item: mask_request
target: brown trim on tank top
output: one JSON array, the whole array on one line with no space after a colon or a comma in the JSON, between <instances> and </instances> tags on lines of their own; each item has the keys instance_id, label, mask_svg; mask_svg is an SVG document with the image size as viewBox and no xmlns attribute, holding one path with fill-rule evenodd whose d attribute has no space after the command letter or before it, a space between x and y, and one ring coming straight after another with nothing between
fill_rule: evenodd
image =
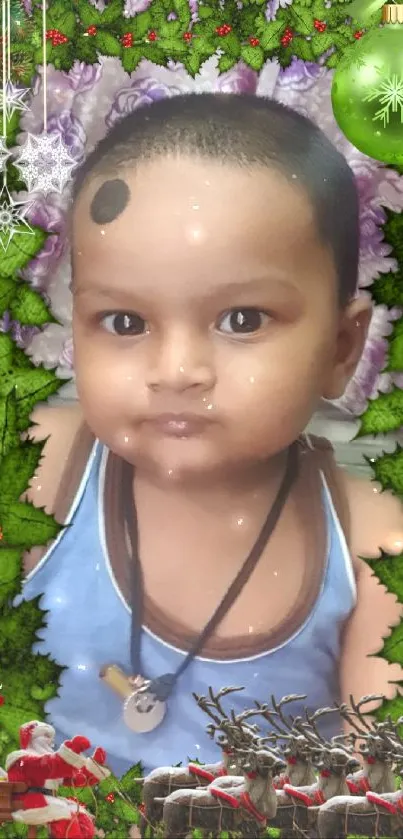
<instances>
[{"instance_id":1,"label":"brown trim on tank top","mask_svg":"<svg viewBox=\"0 0 403 839\"><path fill-rule=\"evenodd\" d=\"M218 660L228 660L249 657L267 652L287 642L304 624L312 612L321 592L326 571L329 551L325 511L323 507L323 497L322 484L315 451L310 450L301 439L299 475L294 494L297 500L302 522L309 524L305 528L305 550L307 559L303 581L296 600L286 617L268 633L257 634L223 639L216 635L211 638L202 651L203 657ZM105 536L109 559L115 582L127 604L131 598L127 583L129 558L126 543L122 513L123 507L121 494L122 486L121 474L122 460L109 451L106 464L104 488L104 516ZM144 624L156 636L182 651L188 651L199 634L168 616L146 595L144 607Z\"/></svg>"}]
</instances>

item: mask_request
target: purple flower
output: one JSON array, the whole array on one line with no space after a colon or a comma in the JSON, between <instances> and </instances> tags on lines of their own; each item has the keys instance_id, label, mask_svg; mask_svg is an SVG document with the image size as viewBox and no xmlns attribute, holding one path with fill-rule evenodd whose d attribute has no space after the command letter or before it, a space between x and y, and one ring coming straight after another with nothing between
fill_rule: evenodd
<instances>
[{"instance_id":1,"label":"purple flower","mask_svg":"<svg viewBox=\"0 0 403 839\"><path fill-rule=\"evenodd\" d=\"M134 16L138 13L140 13L146 10L150 4L151 0L126 0L124 8L124 17L129 18Z\"/></svg>"},{"instance_id":2,"label":"purple flower","mask_svg":"<svg viewBox=\"0 0 403 839\"><path fill-rule=\"evenodd\" d=\"M269 0L266 7L266 19L269 21L273 21L276 17L277 13L280 8L284 8L289 5L294 1L292 0Z\"/></svg>"},{"instance_id":3,"label":"purple flower","mask_svg":"<svg viewBox=\"0 0 403 839\"><path fill-rule=\"evenodd\" d=\"M282 70L279 76L278 85L283 97L287 91L292 92L296 91L303 92L309 90L315 83L320 76L323 75L323 70L319 65L311 63L306 63L300 59L294 58L290 66Z\"/></svg>"},{"instance_id":4,"label":"purple flower","mask_svg":"<svg viewBox=\"0 0 403 839\"><path fill-rule=\"evenodd\" d=\"M38 327L23 326L17 321L12 320L9 312L5 312L2 319L0 319L0 333L9 333L11 337L20 349L26 349L33 337L41 331Z\"/></svg>"},{"instance_id":5,"label":"purple flower","mask_svg":"<svg viewBox=\"0 0 403 839\"><path fill-rule=\"evenodd\" d=\"M22 3L25 10L26 14L31 15L32 13L32 0L22 0Z\"/></svg>"},{"instance_id":6,"label":"purple flower","mask_svg":"<svg viewBox=\"0 0 403 839\"><path fill-rule=\"evenodd\" d=\"M136 80L131 86L120 91L115 98L105 121L109 130L116 122L120 121L123 117L139 108L150 104L154 101L180 94L181 90L178 88L169 86L150 77Z\"/></svg>"},{"instance_id":7,"label":"purple flower","mask_svg":"<svg viewBox=\"0 0 403 839\"><path fill-rule=\"evenodd\" d=\"M49 134L54 133L61 134L63 140L71 156L79 163L83 158L85 153L86 135L82 123L73 115L71 111L65 110L58 114L52 115L48 120L47 129Z\"/></svg>"},{"instance_id":8,"label":"purple flower","mask_svg":"<svg viewBox=\"0 0 403 839\"><path fill-rule=\"evenodd\" d=\"M94 85L100 80L102 73L102 68L100 64L89 65L79 61L75 61L71 69L68 73L63 73L69 84L70 88L78 94L85 93L93 89Z\"/></svg>"},{"instance_id":9,"label":"purple flower","mask_svg":"<svg viewBox=\"0 0 403 839\"><path fill-rule=\"evenodd\" d=\"M40 194L35 194L30 208L27 214L27 219L31 224L40 228L49 233L44 246L40 252L27 266L21 273L23 278L30 283L33 287L42 289L46 284L46 279L55 268L64 250L66 243L66 222L65 217L57 203L58 196L52 194L46 198ZM28 193L19 193L19 199L24 200L28 197Z\"/></svg>"},{"instance_id":10,"label":"purple flower","mask_svg":"<svg viewBox=\"0 0 403 839\"><path fill-rule=\"evenodd\" d=\"M73 370L74 364L74 357L73 338L69 336L64 342L58 361L58 366L65 368L69 370Z\"/></svg>"},{"instance_id":11,"label":"purple flower","mask_svg":"<svg viewBox=\"0 0 403 839\"><path fill-rule=\"evenodd\" d=\"M256 94L258 79L258 74L242 62L238 62L231 70L220 75L217 81L217 90L226 93L245 93Z\"/></svg>"}]
</instances>

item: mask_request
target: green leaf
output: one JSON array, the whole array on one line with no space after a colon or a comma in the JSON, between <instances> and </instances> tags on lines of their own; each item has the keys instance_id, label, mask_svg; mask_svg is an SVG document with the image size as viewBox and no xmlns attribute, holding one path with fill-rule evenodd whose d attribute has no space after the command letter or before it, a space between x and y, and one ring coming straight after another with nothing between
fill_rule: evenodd
<instances>
[{"instance_id":1,"label":"green leaf","mask_svg":"<svg viewBox=\"0 0 403 839\"><path fill-rule=\"evenodd\" d=\"M9 309L10 304L16 292L16 283L14 279L3 277L0 276L0 316L3 316L5 312Z\"/></svg>"},{"instance_id":2,"label":"green leaf","mask_svg":"<svg viewBox=\"0 0 403 839\"><path fill-rule=\"evenodd\" d=\"M277 21L266 22L266 25L263 31L257 33L259 38L261 47L266 51L272 51L278 47L284 30L284 26L283 22Z\"/></svg>"},{"instance_id":3,"label":"green leaf","mask_svg":"<svg viewBox=\"0 0 403 839\"><path fill-rule=\"evenodd\" d=\"M139 39L144 38L153 27L153 22L151 12L147 9L146 11L136 14L134 18L128 20L128 25L126 31L132 33L135 39Z\"/></svg>"},{"instance_id":4,"label":"green leaf","mask_svg":"<svg viewBox=\"0 0 403 839\"><path fill-rule=\"evenodd\" d=\"M30 502L9 502L5 499L0 499L0 520L2 524L4 541L7 546L16 547L21 547L27 550L32 547L42 545L47 545L49 541L56 537L61 528L51 515L47 514L43 509L34 507Z\"/></svg>"},{"instance_id":5,"label":"green leaf","mask_svg":"<svg viewBox=\"0 0 403 839\"><path fill-rule=\"evenodd\" d=\"M326 60L325 65L330 69L336 68L338 66L339 60L339 55L336 53L332 53Z\"/></svg>"},{"instance_id":6,"label":"green leaf","mask_svg":"<svg viewBox=\"0 0 403 839\"><path fill-rule=\"evenodd\" d=\"M36 442L29 440L22 442L19 439L19 446L8 451L1 461L0 468L0 499L3 501L17 501L27 489L31 480L39 465L46 441Z\"/></svg>"},{"instance_id":7,"label":"green leaf","mask_svg":"<svg viewBox=\"0 0 403 839\"><path fill-rule=\"evenodd\" d=\"M139 47L128 47L122 49L122 64L123 68L127 73L131 74L138 66L142 60L144 56L144 49Z\"/></svg>"},{"instance_id":8,"label":"green leaf","mask_svg":"<svg viewBox=\"0 0 403 839\"><path fill-rule=\"evenodd\" d=\"M170 58L175 59L187 53L189 48L185 41L180 37L175 39L171 38L162 40L160 44L169 59Z\"/></svg>"},{"instance_id":9,"label":"green leaf","mask_svg":"<svg viewBox=\"0 0 403 839\"><path fill-rule=\"evenodd\" d=\"M20 583L22 563L22 550L15 548L0 547L0 610L7 603L11 601L18 594L20 587Z\"/></svg>"},{"instance_id":10,"label":"green leaf","mask_svg":"<svg viewBox=\"0 0 403 839\"><path fill-rule=\"evenodd\" d=\"M183 60L183 64L190 76L194 78L199 72L203 61L202 54L201 56L200 52L193 49Z\"/></svg>"},{"instance_id":11,"label":"green leaf","mask_svg":"<svg viewBox=\"0 0 403 839\"><path fill-rule=\"evenodd\" d=\"M198 11L197 13L200 20L202 21L212 17L212 16L216 14L216 10L211 8L207 6L201 2L199 2L198 7Z\"/></svg>"},{"instance_id":12,"label":"green leaf","mask_svg":"<svg viewBox=\"0 0 403 839\"><path fill-rule=\"evenodd\" d=\"M231 55L232 57L239 58L241 54L241 44L239 38L235 32L231 32L226 36L222 38L218 38L219 42L219 47L227 54Z\"/></svg>"},{"instance_id":13,"label":"green leaf","mask_svg":"<svg viewBox=\"0 0 403 839\"><path fill-rule=\"evenodd\" d=\"M314 62L314 55L312 47L312 42L307 40L302 37L295 37L293 40L293 51L296 57L306 62Z\"/></svg>"},{"instance_id":14,"label":"green leaf","mask_svg":"<svg viewBox=\"0 0 403 839\"><path fill-rule=\"evenodd\" d=\"M123 49L122 45L118 38L113 35L103 31L99 31L94 37L95 45L101 55L115 57L120 57Z\"/></svg>"},{"instance_id":15,"label":"green leaf","mask_svg":"<svg viewBox=\"0 0 403 839\"><path fill-rule=\"evenodd\" d=\"M107 4L106 4L104 9L101 13L101 21L103 26L110 26L118 22L122 21L124 10L125 4L124 0L108 0Z\"/></svg>"},{"instance_id":16,"label":"green leaf","mask_svg":"<svg viewBox=\"0 0 403 839\"><path fill-rule=\"evenodd\" d=\"M403 553L397 556L390 556L382 551L380 559L365 560L366 564L370 567L374 575L387 589L387 591L396 595L400 603L403 603Z\"/></svg>"},{"instance_id":17,"label":"green leaf","mask_svg":"<svg viewBox=\"0 0 403 839\"><path fill-rule=\"evenodd\" d=\"M144 58L149 61L159 66L166 66L168 62L168 57L165 53L160 45L156 43L152 42L145 45L144 50Z\"/></svg>"},{"instance_id":18,"label":"green leaf","mask_svg":"<svg viewBox=\"0 0 403 839\"><path fill-rule=\"evenodd\" d=\"M259 71L262 67L264 63L265 58L263 49L259 46L255 47L251 46L243 46L241 50L241 57L244 62L255 71Z\"/></svg>"},{"instance_id":19,"label":"green leaf","mask_svg":"<svg viewBox=\"0 0 403 839\"><path fill-rule=\"evenodd\" d=\"M52 0L47 13L47 29L57 29L59 30L70 39L74 38L76 31L77 25L75 12L72 10L71 5L67 0ZM38 20L39 14L42 15L42 11L38 14L37 12L36 19Z\"/></svg>"},{"instance_id":20,"label":"green leaf","mask_svg":"<svg viewBox=\"0 0 403 839\"><path fill-rule=\"evenodd\" d=\"M380 721L384 721L389 714L394 722L403 715L403 695L399 692L393 699L384 701L381 707L375 711L373 715ZM397 685L403 685L403 682L396 682ZM402 730L398 733L402 736Z\"/></svg>"},{"instance_id":21,"label":"green leaf","mask_svg":"<svg viewBox=\"0 0 403 839\"><path fill-rule=\"evenodd\" d=\"M396 663L403 664L403 620L401 623L393 628L390 634L384 641L382 649L376 656L384 659L390 663Z\"/></svg>"},{"instance_id":22,"label":"green leaf","mask_svg":"<svg viewBox=\"0 0 403 839\"><path fill-rule=\"evenodd\" d=\"M46 241L48 234L39 228L31 225L32 234L29 233L24 225L16 225L17 233L12 239L5 253L1 248L0 251L0 275L4 277L9 277L26 267L29 262L34 258L43 247Z\"/></svg>"},{"instance_id":23,"label":"green leaf","mask_svg":"<svg viewBox=\"0 0 403 839\"><path fill-rule=\"evenodd\" d=\"M398 445L393 453L389 453L383 454L376 459L370 458L365 458L373 471L375 480L379 481L385 490L389 490L403 497L403 449Z\"/></svg>"},{"instance_id":24,"label":"green leaf","mask_svg":"<svg viewBox=\"0 0 403 839\"><path fill-rule=\"evenodd\" d=\"M389 352L388 363L386 369L391 372L401 372L403 369L403 319L401 319L395 323L393 332L389 339Z\"/></svg>"},{"instance_id":25,"label":"green leaf","mask_svg":"<svg viewBox=\"0 0 403 839\"><path fill-rule=\"evenodd\" d=\"M235 57L225 54L219 57L218 66L219 73L223 73L229 71L237 62L239 60Z\"/></svg>"},{"instance_id":26,"label":"green leaf","mask_svg":"<svg viewBox=\"0 0 403 839\"><path fill-rule=\"evenodd\" d=\"M100 11L86 0L75 0L75 6L81 22L82 26L86 29L94 25L98 26L102 19L102 12Z\"/></svg>"},{"instance_id":27,"label":"green leaf","mask_svg":"<svg viewBox=\"0 0 403 839\"><path fill-rule=\"evenodd\" d=\"M334 42L332 35L328 32L324 32L314 36L311 41L311 47L313 55L316 58L320 57L320 56L332 47Z\"/></svg>"},{"instance_id":28,"label":"green leaf","mask_svg":"<svg viewBox=\"0 0 403 839\"><path fill-rule=\"evenodd\" d=\"M290 28L304 35L311 35L315 32L314 23L314 18L311 10L300 6L299 4L294 3L289 7L290 13L290 23L289 21Z\"/></svg>"},{"instance_id":29,"label":"green leaf","mask_svg":"<svg viewBox=\"0 0 403 839\"><path fill-rule=\"evenodd\" d=\"M358 438L369 435L373 435L395 431L403 426L403 390L399 389L395 387L390 393L379 394L376 400L370 401L365 412L360 418L361 425L356 436Z\"/></svg>"},{"instance_id":30,"label":"green leaf","mask_svg":"<svg viewBox=\"0 0 403 839\"><path fill-rule=\"evenodd\" d=\"M95 43L95 37L84 37L84 36L77 39L75 43L75 51L76 59L83 62L88 65L94 65L98 63L98 55Z\"/></svg>"},{"instance_id":31,"label":"green leaf","mask_svg":"<svg viewBox=\"0 0 403 839\"><path fill-rule=\"evenodd\" d=\"M0 399L0 488L2 481L2 471L4 459L13 447L19 447L20 443L20 439L17 428L17 408L16 404L15 391L13 390L2 399Z\"/></svg>"},{"instance_id":32,"label":"green leaf","mask_svg":"<svg viewBox=\"0 0 403 839\"><path fill-rule=\"evenodd\" d=\"M43 326L50 323L57 323L40 294L26 284L18 284L16 293L10 305L10 312L14 320L18 320L21 324L31 326Z\"/></svg>"}]
</instances>

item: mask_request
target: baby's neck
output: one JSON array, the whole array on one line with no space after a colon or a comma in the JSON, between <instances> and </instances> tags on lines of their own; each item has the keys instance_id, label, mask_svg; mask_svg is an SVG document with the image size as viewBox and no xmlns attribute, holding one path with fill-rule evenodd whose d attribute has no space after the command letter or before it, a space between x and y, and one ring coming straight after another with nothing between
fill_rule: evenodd
<instances>
[{"instance_id":1,"label":"baby's neck","mask_svg":"<svg viewBox=\"0 0 403 839\"><path fill-rule=\"evenodd\" d=\"M228 512L233 514L235 509L259 508L262 503L267 507L275 498L285 472L287 452L283 452L266 462L220 475L196 477L184 480L177 479L173 476L158 475L136 470L133 488L136 505L141 497L143 504L146 500L151 510L163 505L164 509L171 508L172 512L179 509L198 509L219 516Z\"/></svg>"}]
</instances>

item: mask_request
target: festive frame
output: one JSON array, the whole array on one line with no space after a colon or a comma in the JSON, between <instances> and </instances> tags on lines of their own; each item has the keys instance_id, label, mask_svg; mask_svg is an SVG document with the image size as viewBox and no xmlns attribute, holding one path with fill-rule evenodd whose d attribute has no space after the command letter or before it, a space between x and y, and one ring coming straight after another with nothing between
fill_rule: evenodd
<instances>
[{"instance_id":1,"label":"festive frame","mask_svg":"<svg viewBox=\"0 0 403 839\"><path fill-rule=\"evenodd\" d=\"M275 78L282 96L294 72L294 103L315 84L326 86L327 73L352 52L364 33L347 14L342 0L224 0L126 0L111 0L107 3L84 0L49 0L47 9L33 0L3 1L1 53L1 116L2 120L0 218L0 677L2 702L0 713L0 766L17 741L19 726L28 719L45 719L45 703L56 695L62 666L33 651L38 632L47 620L38 600L17 603L22 583L22 556L25 551L54 539L60 529L53 517L21 499L40 462L43 445L24 438L34 406L59 392L70 372L70 363L62 364L69 347L59 346L51 370L41 364L40 349L43 336L61 326L51 308L45 278L65 261L63 215L52 196L61 192L86 144L74 131L74 124L59 112L54 117L46 115L46 84L59 88L68 98L74 90L84 98L101 66L119 68L122 88L129 73L129 84L143 81L142 96L164 95L170 73L174 81L206 79L212 71L217 84L238 71L258 93L259 79ZM345 406L360 416L359 436L382 434L402 429L403 413L403 180L398 166L382 169L367 160L357 175L369 211L365 219L369 253L375 261L377 277L369 276L364 258L361 267L362 286L370 291L382 329L367 354L380 353L375 371L367 358L368 384L356 379ZM97 823L111 837L114 831L133 823L133 792L141 767L135 767L123 780L107 779L85 803L91 809L97 808ZM374 480L403 497L403 450L398 444L393 454L383 454L370 462ZM367 561L379 581L403 603L403 555ZM385 639L380 655L390 662L403 662L403 622ZM377 714L378 720L403 715L403 699L401 695L383 704ZM51 155L51 175L42 169L39 186L34 154ZM13 833L1 826L0 836L20 835L13 825ZM367 28L379 26L380 14L375 14ZM155 84L144 84L154 66ZM69 150L66 138L70 129L75 138ZM49 197L46 206L38 192ZM368 202L368 184L374 189Z\"/></svg>"}]
</instances>

